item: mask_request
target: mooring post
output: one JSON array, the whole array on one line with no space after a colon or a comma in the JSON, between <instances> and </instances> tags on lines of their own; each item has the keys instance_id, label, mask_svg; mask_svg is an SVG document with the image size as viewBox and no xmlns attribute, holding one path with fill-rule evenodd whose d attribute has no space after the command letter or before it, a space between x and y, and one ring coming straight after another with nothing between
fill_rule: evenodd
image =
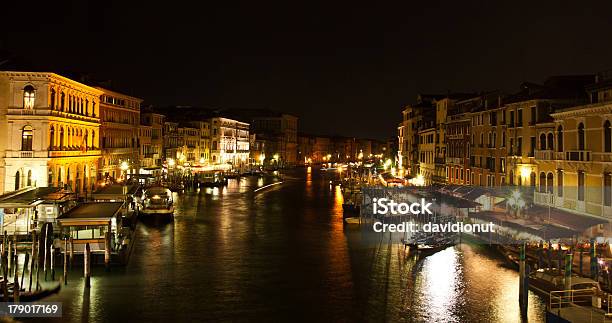
<instances>
[{"instance_id":1,"label":"mooring post","mask_svg":"<svg viewBox=\"0 0 612 323\"><path fill-rule=\"evenodd\" d=\"M551 270L553 268L552 257L552 245L549 239L547 245L548 246L547 250L548 262L548 266Z\"/></svg>"},{"instance_id":2,"label":"mooring post","mask_svg":"<svg viewBox=\"0 0 612 323\"><path fill-rule=\"evenodd\" d=\"M68 263L68 238L65 238L64 250L63 269L63 273L64 285L67 285L68 271L67 273Z\"/></svg>"},{"instance_id":3,"label":"mooring post","mask_svg":"<svg viewBox=\"0 0 612 323\"><path fill-rule=\"evenodd\" d=\"M520 312L522 317L526 317L527 311L528 300L527 296L528 288L528 281L526 263L526 244L527 243L523 242L519 250L519 300Z\"/></svg>"},{"instance_id":4,"label":"mooring post","mask_svg":"<svg viewBox=\"0 0 612 323\"><path fill-rule=\"evenodd\" d=\"M72 265L74 260L74 242L72 237L70 237L70 269L72 269Z\"/></svg>"},{"instance_id":5,"label":"mooring post","mask_svg":"<svg viewBox=\"0 0 612 323\"><path fill-rule=\"evenodd\" d=\"M8 250L7 259L8 263L7 263L9 274L9 278L10 276L12 271L11 270L12 266L13 246L12 241L9 240L8 243Z\"/></svg>"},{"instance_id":6,"label":"mooring post","mask_svg":"<svg viewBox=\"0 0 612 323\"><path fill-rule=\"evenodd\" d=\"M558 265L558 271L559 275L562 275L564 271L564 267L565 255L564 257L565 252L562 249L561 243L559 243L559 249L557 255L559 267Z\"/></svg>"},{"instance_id":7,"label":"mooring post","mask_svg":"<svg viewBox=\"0 0 612 323\"><path fill-rule=\"evenodd\" d=\"M590 270L591 278L596 281L598 281L598 265L597 256L596 243L594 239L591 239L590 244Z\"/></svg>"},{"instance_id":8,"label":"mooring post","mask_svg":"<svg viewBox=\"0 0 612 323\"><path fill-rule=\"evenodd\" d=\"M105 234L105 250L104 259L106 271L110 271L111 250L110 235L110 231L107 231Z\"/></svg>"},{"instance_id":9,"label":"mooring post","mask_svg":"<svg viewBox=\"0 0 612 323\"><path fill-rule=\"evenodd\" d=\"M21 281L20 286L25 286L25 284L24 282L26 269L28 268L29 259L30 257L29 253L26 252L25 255L25 259L23 268L21 277Z\"/></svg>"},{"instance_id":10,"label":"mooring post","mask_svg":"<svg viewBox=\"0 0 612 323\"><path fill-rule=\"evenodd\" d=\"M53 243L51 243L49 247L50 259L51 281L52 280L53 282L55 279L55 271L54 267L55 259L55 249L53 245Z\"/></svg>"},{"instance_id":11,"label":"mooring post","mask_svg":"<svg viewBox=\"0 0 612 323\"><path fill-rule=\"evenodd\" d=\"M29 286L28 290L31 292L32 287L33 273L35 269L37 257L37 253L36 249L37 243L36 231L34 229L32 232L32 251L31 249L32 257L32 261L30 266L29 279Z\"/></svg>"},{"instance_id":12,"label":"mooring post","mask_svg":"<svg viewBox=\"0 0 612 323\"><path fill-rule=\"evenodd\" d=\"M18 262L15 254L14 268L15 267L14 283L13 290L13 300L16 304L17 303L19 302L20 290L19 284L18 267Z\"/></svg>"},{"instance_id":13,"label":"mooring post","mask_svg":"<svg viewBox=\"0 0 612 323\"><path fill-rule=\"evenodd\" d=\"M4 301L6 302L9 300L8 289L8 258L7 260L8 254L7 255L6 253L1 256L1 260L0 258L4 278L2 282L3 296Z\"/></svg>"},{"instance_id":14,"label":"mooring post","mask_svg":"<svg viewBox=\"0 0 612 323\"><path fill-rule=\"evenodd\" d=\"M85 284L85 288L89 288L90 286L90 274L91 276L90 269L90 247L89 243L86 243L85 247L84 258L84 268Z\"/></svg>"},{"instance_id":15,"label":"mooring post","mask_svg":"<svg viewBox=\"0 0 612 323\"><path fill-rule=\"evenodd\" d=\"M572 285L571 284L572 269L573 253L569 252L565 254L565 263L564 278L565 276L564 283L564 287L566 290L570 290Z\"/></svg>"},{"instance_id":16,"label":"mooring post","mask_svg":"<svg viewBox=\"0 0 612 323\"><path fill-rule=\"evenodd\" d=\"M48 266L47 262L48 254L48 235L47 224L46 222L43 226L44 235L42 236L41 247L44 248L43 253L44 258L43 259L43 266L44 276L45 282L47 279L47 272Z\"/></svg>"}]
</instances>

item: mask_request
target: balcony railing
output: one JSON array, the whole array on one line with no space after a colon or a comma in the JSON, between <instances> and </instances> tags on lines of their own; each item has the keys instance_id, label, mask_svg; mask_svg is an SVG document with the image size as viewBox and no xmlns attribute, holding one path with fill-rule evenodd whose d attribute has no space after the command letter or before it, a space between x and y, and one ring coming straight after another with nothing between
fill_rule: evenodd
<instances>
[{"instance_id":1,"label":"balcony railing","mask_svg":"<svg viewBox=\"0 0 612 323\"><path fill-rule=\"evenodd\" d=\"M101 150L89 150L85 151L77 150L54 150L48 152L48 157L69 157L90 156L96 156L101 154Z\"/></svg>"},{"instance_id":2,"label":"balcony railing","mask_svg":"<svg viewBox=\"0 0 612 323\"><path fill-rule=\"evenodd\" d=\"M536 150L535 152L535 156L536 160L555 160L555 152L552 150Z\"/></svg>"},{"instance_id":3,"label":"balcony railing","mask_svg":"<svg viewBox=\"0 0 612 323\"><path fill-rule=\"evenodd\" d=\"M550 206L554 206L554 199L555 195L553 193L547 192L536 192L538 191L534 192L534 203L540 205Z\"/></svg>"},{"instance_id":4,"label":"balcony railing","mask_svg":"<svg viewBox=\"0 0 612 323\"><path fill-rule=\"evenodd\" d=\"M565 154L565 160L572 161L581 161L586 162L591 161L591 151L579 150L575 150L571 151L566 151Z\"/></svg>"}]
</instances>

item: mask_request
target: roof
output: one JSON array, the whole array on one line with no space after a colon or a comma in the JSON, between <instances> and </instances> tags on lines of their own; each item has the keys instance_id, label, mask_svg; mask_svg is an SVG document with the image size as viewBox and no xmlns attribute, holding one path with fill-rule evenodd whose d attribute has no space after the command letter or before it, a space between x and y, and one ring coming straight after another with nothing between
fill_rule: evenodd
<instances>
[{"instance_id":1,"label":"roof","mask_svg":"<svg viewBox=\"0 0 612 323\"><path fill-rule=\"evenodd\" d=\"M94 220L109 219L115 216L119 211L123 205L123 202L93 202L89 203L84 203L77 206L62 215L58 219L59 221L66 220L73 220L77 219L82 220Z\"/></svg>"},{"instance_id":2,"label":"roof","mask_svg":"<svg viewBox=\"0 0 612 323\"><path fill-rule=\"evenodd\" d=\"M52 202L63 202L74 198L74 194L72 192L56 187L40 187L36 188L29 188L0 195L0 207L24 207L32 205L37 202L41 201Z\"/></svg>"},{"instance_id":3,"label":"roof","mask_svg":"<svg viewBox=\"0 0 612 323\"><path fill-rule=\"evenodd\" d=\"M93 195L123 195L123 185L121 184L109 184L111 185L106 185L98 188L94 193L93 191ZM133 184L128 186L128 194L132 194L137 190L138 186L138 185Z\"/></svg>"}]
</instances>

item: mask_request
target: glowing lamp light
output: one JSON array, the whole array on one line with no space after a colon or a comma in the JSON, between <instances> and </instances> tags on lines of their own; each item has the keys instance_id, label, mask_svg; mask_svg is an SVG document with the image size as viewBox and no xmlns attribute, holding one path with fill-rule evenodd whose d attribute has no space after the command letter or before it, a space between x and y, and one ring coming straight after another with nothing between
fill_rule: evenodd
<instances>
[{"instance_id":1,"label":"glowing lamp light","mask_svg":"<svg viewBox=\"0 0 612 323\"><path fill-rule=\"evenodd\" d=\"M126 161L122 161L120 166L121 170L126 171L129 169L129 165Z\"/></svg>"},{"instance_id":2,"label":"glowing lamp light","mask_svg":"<svg viewBox=\"0 0 612 323\"><path fill-rule=\"evenodd\" d=\"M529 177L531 172L530 168L525 166L521 166L520 171L521 177L526 178L528 178Z\"/></svg>"},{"instance_id":3,"label":"glowing lamp light","mask_svg":"<svg viewBox=\"0 0 612 323\"><path fill-rule=\"evenodd\" d=\"M204 158L200 158L200 162L202 165L205 161L205 159Z\"/></svg>"},{"instance_id":4,"label":"glowing lamp light","mask_svg":"<svg viewBox=\"0 0 612 323\"><path fill-rule=\"evenodd\" d=\"M277 154L276 153L273 157L274 160L278 160L279 159L279 155Z\"/></svg>"},{"instance_id":5,"label":"glowing lamp light","mask_svg":"<svg viewBox=\"0 0 612 323\"><path fill-rule=\"evenodd\" d=\"M175 160L171 158L169 159L168 160L168 165L171 166L171 167L175 165Z\"/></svg>"}]
</instances>

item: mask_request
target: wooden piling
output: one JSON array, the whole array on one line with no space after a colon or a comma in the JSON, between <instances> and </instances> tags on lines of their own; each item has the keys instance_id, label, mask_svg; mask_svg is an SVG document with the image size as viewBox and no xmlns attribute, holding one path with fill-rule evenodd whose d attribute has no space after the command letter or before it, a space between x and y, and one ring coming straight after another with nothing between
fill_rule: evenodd
<instances>
[{"instance_id":1,"label":"wooden piling","mask_svg":"<svg viewBox=\"0 0 612 323\"><path fill-rule=\"evenodd\" d=\"M28 268L28 264L30 259L29 260L30 256L29 253L26 252L25 255L25 259L23 268L21 276L21 281L20 286L25 286L25 284L24 282L26 269Z\"/></svg>"},{"instance_id":2,"label":"wooden piling","mask_svg":"<svg viewBox=\"0 0 612 323\"><path fill-rule=\"evenodd\" d=\"M111 250L110 235L110 231L107 231L105 234L105 250L104 259L106 271L110 271Z\"/></svg>"},{"instance_id":3,"label":"wooden piling","mask_svg":"<svg viewBox=\"0 0 612 323\"><path fill-rule=\"evenodd\" d=\"M51 280L54 281L55 279L55 270L54 266L55 260L55 249L52 243L51 244L49 247L50 253L50 262Z\"/></svg>"},{"instance_id":4,"label":"wooden piling","mask_svg":"<svg viewBox=\"0 0 612 323\"><path fill-rule=\"evenodd\" d=\"M74 241L72 237L70 237L70 269L72 269L72 265L74 260Z\"/></svg>"},{"instance_id":5,"label":"wooden piling","mask_svg":"<svg viewBox=\"0 0 612 323\"><path fill-rule=\"evenodd\" d=\"M14 279L13 294L13 302L17 303L19 302L20 290L19 284L18 267L17 255L15 253L15 259L14 263L15 271Z\"/></svg>"},{"instance_id":6,"label":"wooden piling","mask_svg":"<svg viewBox=\"0 0 612 323\"><path fill-rule=\"evenodd\" d=\"M6 303L9 299L8 290L8 254L6 253L1 256L0 260L4 277L3 278L2 286L3 294L3 299Z\"/></svg>"},{"instance_id":7,"label":"wooden piling","mask_svg":"<svg viewBox=\"0 0 612 323\"><path fill-rule=\"evenodd\" d=\"M91 259L90 258L91 254L90 253L90 247L89 243L86 243L85 247L84 258L84 270L85 284L85 288L89 288L90 286L90 278L91 274L90 269L90 263Z\"/></svg>"},{"instance_id":8,"label":"wooden piling","mask_svg":"<svg viewBox=\"0 0 612 323\"><path fill-rule=\"evenodd\" d=\"M65 238L64 250L63 269L63 273L64 285L67 285L68 275L67 269L68 267L68 238Z\"/></svg>"},{"instance_id":9,"label":"wooden piling","mask_svg":"<svg viewBox=\"0 0 612 323\"><path fill-rule=\"evenodd\" d=\"M8 242L8 246L7 263L7 268L10 276L12 265L12 257L13 253L12 248L13 248L12 241L9 240Z\"/></svg>"},{"instance_id":10,"label":"wooden piling","mask_svg":"<svg viewBox=\"0 0 612 323\"><path fill-rule=\"evenodd\" d=\"M37 244L37 240L36 231L32 230L32 251L31 249L32 256L32 261L30 266L29 279L29 286L28 290L31 292L32 288L33 274L37 261L37 254L36 250Z\"/></svg>"},{"instance_id":11,"label":"wooden piling","mask_svg":"<svg viewBox=\"0 0 612 323\"><path fill-rule=\"evenodd\" d=\"M526 261L526 244L524 243L520 246L519 261L519 304L521 316L522 317L526 318L528 303L528 281Z\"/></svg>"}]
</instances>

